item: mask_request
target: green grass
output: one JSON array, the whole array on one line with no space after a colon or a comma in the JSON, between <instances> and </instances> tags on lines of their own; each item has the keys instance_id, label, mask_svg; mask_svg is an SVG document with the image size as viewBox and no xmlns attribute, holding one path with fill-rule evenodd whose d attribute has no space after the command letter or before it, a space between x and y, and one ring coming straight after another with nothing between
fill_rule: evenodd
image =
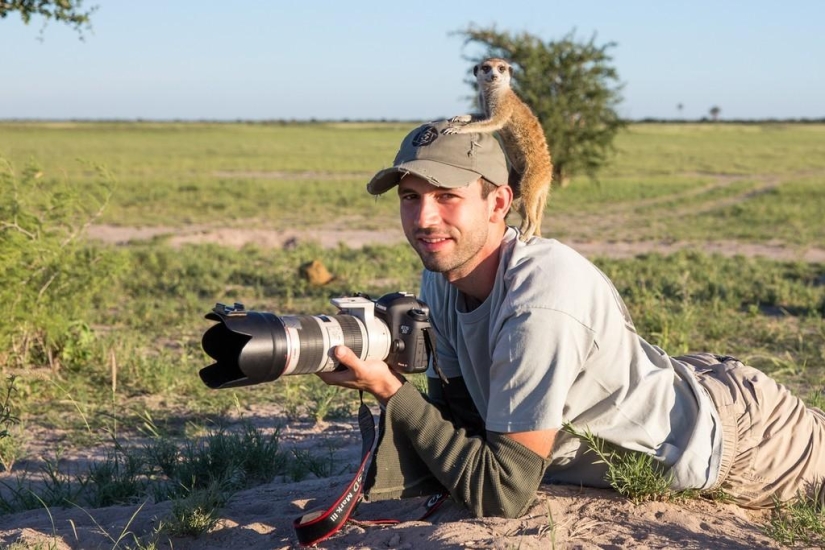
<instances>
[{"instance_id":1,"label":"green grass","mask_svg":"<svg viewBox=\"0 0 825 550\"><path fill-rule=\"evenodd\" d=\"M825 544L825 511L821 502L814 498L803 498L796 502L777 507L765 529L766 534L784 545L791 547L822 548ZM821 490L825 490L824 486Z\"/></svg>"},{"instance_id":2,"label":"green grass","mask_svg":"<svg viewBox=\"0 0 825 550\"><path fill-rule=\"evenodd\" d=\"M150 498L156 502L172 500L171 514L160 521L157 532L172 536L196 536L214 527L219 517L219 512L234 492L279 478L301 480L312 474L321 478L340 473L335 467L334 447L329 447L326 453L317 454L309 451L287 451L281 448L279 430L265 432L246 424L240 431L213 430L204 437L176 440L157 434L141 447L125 447L116 440L111 442L102 459L91 464L85 472L73 473L59 468L59 456L44 462L39 475L25 472L10 480L0 481L0 514L44 508L77 507L84 510L115 505L130 505Z\"/></svg>"},{"instance_id":3,"label":"green grass","mask_svg":"<svg viewBox=\"0 0 825 550\"><path fill-rule=\"evenodd\" d=\"M825 242L825 224L821 221L825 208L825 174L816 177L796 178L785 180L781 184L758 193L739 203L697 215L683 231L688 239L712 239L724 228L725 238L754 242L776 242L821 245Z\"/></svg>"},{"instance_id":4,"label":"green grass","mask_svg":"<svg viewBox=\"0 0 825 550\"><path fill-rule=\"evenodd\" d=\"M55 351L58 358L68 353L59 383L37 373L43 368L33 364L17 378L18 397L31 414L37 401L51 403L37 414L38 421L60 426L72 424L82 431L87 421L97 428L104 427L115 412L126 420L139 418L142 411L135 400L146 395L155 396L161 407L177 413L181 410L180 396L185 395L188 413L207 416L258 401L282 402L293 417L309 416L328 417L355 412L355 392L332 392L315 377L304 376L239 390L215 391L203 387L196 372L208 362L200 348L200 336L212 323L202 318L216 302L243 302L250 308L283 315L300 313L327 314L336 312L328 298L366 289L376 296L396 289L416 291L419 268L415 257L406 245L324 250L308 245L291 250L228 249L211 246L187 246L177 250L161 246L111 249L128 267L98 308L86 320L92 339L88 341L76 337L69 353L65 348ZM612 278L628 305L641 334L673 355L706 349L738 356L764 370L781 374L784 381L804 391L825 379L825 329L822 322L825 300L824 270L822 265L714 256L685 251L669 257L650 255L628 260L597 259L597 264ZM318 257L342 278L329 287L311 288L298 276L298 268L308 257ZM117 367L117 387L114 402L111 387L113 356Z\"/></svg>"},{"instance_id":5,"label":"green grass","mask_svg":"<svg viewBox=\"0 0 825 550\"><path fill-rule=\"evenodd\" d=\"M568 423L562 429L585 442L587 447L586 451L595 455L594 463L606 465L605 481L609 483L612 488L636 504L649 501L663 501L675 498L676 493L670 489L671 479L661 469L657 467L652 457L640 452L624 452L620 449L614 448L593 434L585 427L583 431L578 430Z\"/></svg>"},{"instance_id":6,"label":"green grass","mask_svg":"<svg viewBox=\"0 0 825 550\"><path fill-rule=\"evenodd\" d=\"M703 173L737 175L773 174L792 175L804 172L825 170L825 125L817 124L634 124L615 141L619 152L615 161L605 173L604 179L617 175L675 175L687 173Z\"/></svg>"},{"instance_id":7,"label":"green grass","mask_svg":"<svg viewBox=\"0 0 825 550\"><path fill-rule=\"evenodd\" d=\"M0 123L0 154L22 169L30 159L37 159L46 178L66 178L82 186L88 169L76 159L106 164L120 182L101 221L121 225L164 225L176 227L191 223L246 227L290 228L298 223L309 226L344 220L359 227L378 228L395 217L395 200L391 197L375 200L363 191L371 174L390 163L401 139L413 124L276 124L142 123ZM595 184L579 177L568 189L555 191L548 214L574 214L581 211L598 212L603 208L666 195L674 195L713 183L717 175L764 177L770 175L784 180L811 177L821 202L822 190L816 185L825 169L825 125L765 124L761 125L635 124L617 138L618 154ZM801 220L815 221L815 203ZM711 193L701 199L715 199ZM790 206L795 198L786 197ZM554 232L565 228L552 226Z\"/></svg>"},{"instance_id":8,"label":"green grass","mask_svg":"<svg viewBox=\"0 0 825 550\"><path fill-rule=\"evenodd\" d=\"M0 154L21 167L31 159L38 159L46 178L66 178L82 184L87 169L76 161L80 158L103 163L116 174L120 184L102 221L114 224L179 226L188 223L223 223L289 227L301 215L304 223L335 210L337 218L349 211L357 213L374 202L363 191L371 173L391 162L398 144L411 125L267 124L41 123L28 124L0 123Z\"/></svg>"}]
</instances>

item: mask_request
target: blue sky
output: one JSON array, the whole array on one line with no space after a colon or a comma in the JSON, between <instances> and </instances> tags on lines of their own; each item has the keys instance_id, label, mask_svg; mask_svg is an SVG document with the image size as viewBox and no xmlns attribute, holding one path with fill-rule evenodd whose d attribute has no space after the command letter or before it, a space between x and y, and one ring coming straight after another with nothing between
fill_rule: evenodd
<instances>
[{"instance_id":1,"label":"blue sky","mask_svg":"<svg viewBox=\"0 0 825 550\"><path fill-rule=\"evenodd\" d=\"M467 112L471 91L464 80L470 68L463 55L476 53L450 32L472 25L485 27L495 24L499 31L528 32L547 40L559 39L572 30L583 42L596 33L596 43L616 42L611 54L624 86L620 115L627 117L700 118L715 104L722 109L722 118L825 118L825 2L819 1L573 1L427 1L396 3L385 1L300 1L85 0L85 6L99 6L83 42L70 27L51 22L41 34L41 19L24 26L17 13L0 20L0 118L291 119L428 119Z\"/></svg>"}]
</instances>

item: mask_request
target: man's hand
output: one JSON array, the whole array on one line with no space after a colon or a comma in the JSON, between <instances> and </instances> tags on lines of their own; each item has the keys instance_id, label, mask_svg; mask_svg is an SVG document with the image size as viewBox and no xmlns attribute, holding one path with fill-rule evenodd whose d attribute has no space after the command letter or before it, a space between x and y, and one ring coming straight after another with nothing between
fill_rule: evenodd
<instances>
[{"instance_id":1,"label":"man's hand","mask_svg":"<svg viewBox=\"0 0 825 550\"><path fill-rule=\"evenodd\" d=\"M351 349L341 344L334 349L335 358L348 369L332 372L318 373L319 377L327 384L366 391L374 396L381 403L385 405L390 398L400 389L405 380L401 375L394 371L383 361L377 359L364 361L358 358Z\"/></svg>"}]
</instances>

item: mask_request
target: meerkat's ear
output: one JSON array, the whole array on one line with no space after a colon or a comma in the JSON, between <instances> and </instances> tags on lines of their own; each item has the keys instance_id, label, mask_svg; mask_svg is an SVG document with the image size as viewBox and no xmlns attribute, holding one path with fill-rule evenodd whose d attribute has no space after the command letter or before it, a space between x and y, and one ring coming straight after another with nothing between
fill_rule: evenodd
<instances>
[{"instance_id":1,"label":"meerkat's ear","mask_svg":"<svg viewBox=\"0 0 825 550\"><path fill-rule=\"evenodd\" d=\"M508 70L510 77L512 77L514 72L512 66L508 65Z\"/></svg>"},{"instance_id":2,"label":"meerkat's ear","mask_svg":"<svg viewBox=\"0 0 825 550\"><path fill-rule=\"evenodd\" d=\"M473 68L473 72L474 76L477 76L478 71L480 67L480 64L476 64Z\"/></svg>"}]
</instances>

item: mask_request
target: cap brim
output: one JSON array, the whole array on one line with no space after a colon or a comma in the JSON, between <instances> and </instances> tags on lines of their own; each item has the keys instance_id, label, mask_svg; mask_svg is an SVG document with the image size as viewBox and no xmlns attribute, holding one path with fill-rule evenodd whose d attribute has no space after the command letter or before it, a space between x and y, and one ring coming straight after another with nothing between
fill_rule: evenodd
<instances>
[{"instance_id":1,"label":"cap brim","mask_svg":"<svg viewBox=\"0 0 825 550\"><path fill-rule=\"evenodd\" d=\"M410 174L420 177L437 187L454 188L464 187L479 179L482 175L473 171L429 160L413 160L390 168L385 169L377 173L367 185L367 190L370 194L377 195L382 194L396 186L405 175Z\"/></svg>"}]
</instances>

